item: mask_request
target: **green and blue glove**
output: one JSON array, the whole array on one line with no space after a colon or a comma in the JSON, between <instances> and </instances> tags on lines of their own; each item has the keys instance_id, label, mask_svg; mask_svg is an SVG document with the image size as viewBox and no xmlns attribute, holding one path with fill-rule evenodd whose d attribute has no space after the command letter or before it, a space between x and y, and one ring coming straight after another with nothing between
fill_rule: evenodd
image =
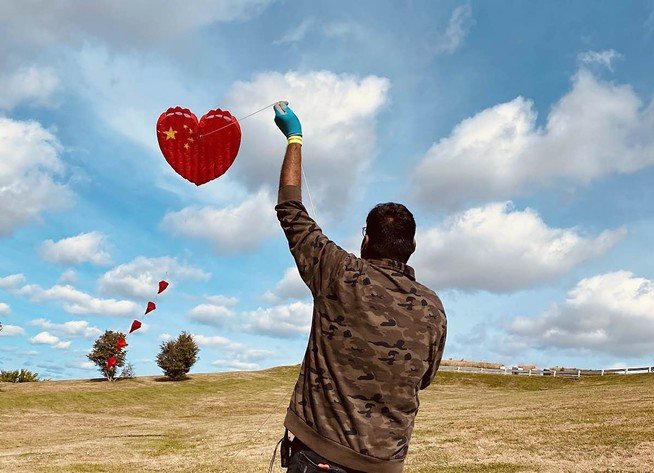
<instances>
[{"instance_id":1,"label":"green and blue glove","mask_svg":"<svg viewBox=\"0 0 654 473\"><path fill-rule=\"evenodd\" d=\"M300 122L298 118L293 111L288 105L288 102L284 101L280 101L274 105L275 117L274 121L278 127L287 138L288 140L288 144L295 143L302 144L302 130Z\"/></svg>"}]
</instances>

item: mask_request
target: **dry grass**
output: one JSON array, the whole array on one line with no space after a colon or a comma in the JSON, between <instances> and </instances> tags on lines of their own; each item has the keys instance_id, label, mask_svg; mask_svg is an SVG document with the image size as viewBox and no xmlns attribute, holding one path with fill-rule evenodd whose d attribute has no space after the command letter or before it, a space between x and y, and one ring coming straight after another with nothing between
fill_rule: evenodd
<instances>
[{"instance_id":1,"label":"dry grass","mask_svg":"<svg viewBox=\"0 0 654 473\"><path fill-rule=\"evenodd\" d=\"M482 362L483 361L460 360L446 359L441 361L441 366L466 367L480 368L489 369L499 369L503 367L502 363Z\"/></svg>"},{"instance_id":2,"label":"dry grass","mask_svg":"<svg viewBox=\"0 0 654 473\"><path fill-rule=\"evenodd\" d=\"M273 447L284 431L281 426L288 397L298 371L296 366L251 373L193 375L191 380L177 383L161 382L154 378L139 378L117 382L79 381L31 383L22 385L0 384L0 471L25 472L123 472L142 471L265 472ZM507 376L441 372L430 389L424 390L405 473L449 472L470 472L651 471L654 464L654 375L642 375L571 379Z\"/></svg>"}]
</instances>

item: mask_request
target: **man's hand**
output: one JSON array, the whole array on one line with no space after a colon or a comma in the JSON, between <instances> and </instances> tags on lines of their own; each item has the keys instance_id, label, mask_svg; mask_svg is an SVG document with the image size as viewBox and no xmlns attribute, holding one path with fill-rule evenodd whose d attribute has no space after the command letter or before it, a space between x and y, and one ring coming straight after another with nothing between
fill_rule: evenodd
<instances>
[{"instance_id":1,"label":"man's hand","mask_svg":"<svg viewBox=\"0 0 654 473\"><path fill-rule=\"evenodd\" d=\"M275 117L274 121L278 127L287 138L289 144L294 143L302 144L302 130L300 122L298 118L290 107L288 107L288 102L281 101L274 104Z\"/></svg>"}]
</instances>

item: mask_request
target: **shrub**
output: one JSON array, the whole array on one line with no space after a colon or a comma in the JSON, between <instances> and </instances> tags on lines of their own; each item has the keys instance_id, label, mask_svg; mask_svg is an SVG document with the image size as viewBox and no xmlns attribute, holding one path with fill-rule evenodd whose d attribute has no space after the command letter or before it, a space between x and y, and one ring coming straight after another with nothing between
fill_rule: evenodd
<instances>
[{"instance_id":1,"label":"shrub","mask_svg":"<svg viewBox=\"0 0 654 473\"><path fill-rule=\"evenodd\" d=\"M135 373L133 365L131 363L127 363L123 368L120 375L120 378L124 379L129 378L133 378L135 377Z\"/></svg>"},{"instance_id":2,"label":"shrub","mask_svg":"<svg viewBox=\"0 0 654 473\"><path fill-rule=\"evenodd\" d=\"M197 360L197 356L199 349L192 336L186 332L182 332L176 340L170 340L162 343L160 347L160 352L157 356L157 364L163 371L166 376L173 380L178 380L185 379L186 375Z\"/></svg>"},{"instance_id":3,"label":"shrub","mask_svg":"<svg viewBox=\"0 0 654 473\"><path fill-rule=\"evenodd\" d=\"M43 381L39 377L38 373L34 373L29 370L25 369L20 370L6 371L0 371L0 382L8 382L17 383L30 382L34 382Z\"/></svg>"},{"instance_id":4,"label":"shrub","mask_svg":"<svg viewBox=\"0 0 654 473\"><path fill-rule=\"evenodd\" d=\"M126 349L117 350L116 345L119 339L126 336L121 332L105 331L95 342L92 351L87 355L88 359L97 365L99 370L109 381L113 381L116 375L117 369L124 366L126 354ZM111 356L116 356L116 364L107 369L107 362Z\"/></svg>"}]
</instances>

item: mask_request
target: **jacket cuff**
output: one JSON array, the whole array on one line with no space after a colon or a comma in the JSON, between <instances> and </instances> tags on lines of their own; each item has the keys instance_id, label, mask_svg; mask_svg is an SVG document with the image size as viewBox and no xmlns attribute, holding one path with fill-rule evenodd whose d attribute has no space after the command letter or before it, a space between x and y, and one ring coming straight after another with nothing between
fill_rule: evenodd
<instances>
[{"instance_id":1,"label":"jacket cuff","mask_svg":"<svg viewBox=\"0 0 654 473\"><path fill-rule=\"evenodd\" d=\"M297 201L302 202L301 187L293 185L286 185L279 188L278 195L278 204L283 202L290 201Z\"/></svg>"}]
</instances>

